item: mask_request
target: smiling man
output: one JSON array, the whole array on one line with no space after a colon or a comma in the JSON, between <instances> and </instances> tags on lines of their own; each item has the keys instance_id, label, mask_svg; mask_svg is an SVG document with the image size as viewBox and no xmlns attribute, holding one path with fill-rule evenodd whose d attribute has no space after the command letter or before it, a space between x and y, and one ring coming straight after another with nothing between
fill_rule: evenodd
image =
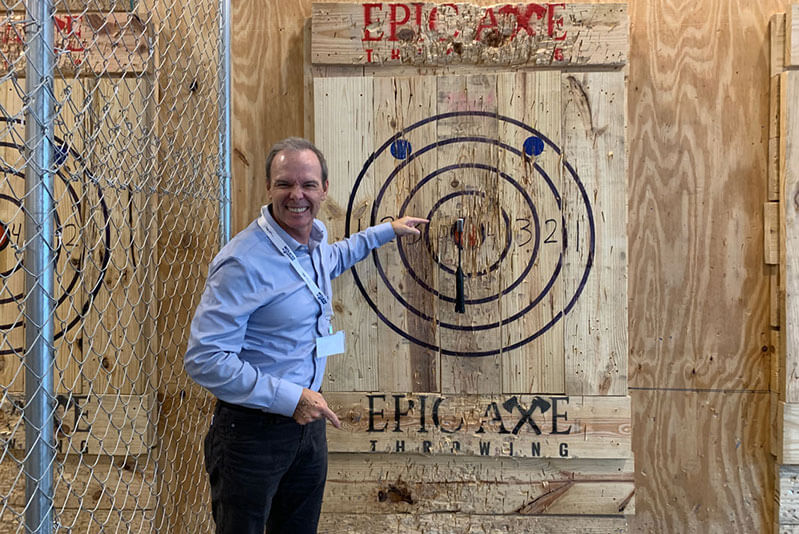
<instances>
[{"instance_id":1,"label":"smiling man","mask_svg":"<svg viewBox=\"0 0 799 534\"><path fill-rule=\"evenodd\" d=\"M327 358L344 351L344 334L332 332L331 280L367 256L369 252L399 236L420 234L417 225L428 221L410 216L376 226L329 245L325 225L315 218L328 192L327 164L321 152L307 140L290 137L274 145L266 158L266 186L272 202L261 209L260 217L232 239L211 262L204 292L193 319L184 365L189 376L219 398L205 443L205 460L211 486L212 508L217 533L277 533L316 533L327 469L326 419L339 428L339 420L319 391Z\"/></svg>"}]
</instances>

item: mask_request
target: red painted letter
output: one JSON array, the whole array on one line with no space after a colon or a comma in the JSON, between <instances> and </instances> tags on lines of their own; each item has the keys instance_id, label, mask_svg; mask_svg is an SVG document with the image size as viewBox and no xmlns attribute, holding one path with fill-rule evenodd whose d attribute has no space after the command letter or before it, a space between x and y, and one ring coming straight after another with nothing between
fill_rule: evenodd
<instances>
[{"instance_id":1,"label":"red painted letter","mask_svg":"<svg viewBox=\"0 0 799 534\"><path fill-rule=\"evenodd\" d=\"M476 40L480 42L483 29L493 28L497 28L497 23L492 7L488 7L478 27L476 36ZM487 18L491 21L487 24L483 23Z\"/></svg>"},{"instance_id":2,"label":"red painted letter","mask_svg":"<svg viewBox=\"0 0 799 534\"><path fill-rule=\"evenodd\" d=\"M372 36L368 27L377 21L372 19L372 9L376 8L381 11L382 7L382 3L367 3L363 4L364 8L364 36L361 41L380 41L383 36L382 32L377 36Z\"/></svg>"},{"instance_id":3,"label":"red painted letter","mask_svg":"<svg viewBox=\"0 0 799 534\"><path fill-rule=\"evenodd\" d=\"M437 26L437 19L439 6L434 6L431 10L429 17L428 27L430 31L437 31L436 24ZM458 5L449 3L447 4L443 4L439 7L450 7L454 10L456 17L458 14ZM456 29L452 36L453 39L459 35L459 31ZM441 41L445 41L447 40L444 36L439 39Z\"/></svg>"},{"instance_id":4,"label":"red painted letter","mask_svg":"<svg viewBox=\"0 0 799 534\"><path fill-rule=\"evenodd\" d=\"M401 4L390 4L390 34L389 41L397 41L397 28L407 23L410 18L410 10L407 5ZM398 7L404 11L404 18L401 20L397 20L397 13Z\"/></svg>"},{"instance_id":5,"label":"red painted letter","mask_svg":"<svg viewBox=\"0 0 799 534\"><path fill-rule=\"evenodd\" d=\"M566 34L565 30L560 36L555 36L555 26L562 28L564 24L563 16L561 15L557 17L555 15L555 9L559 7L564 8L566 4L548 4L548 36L557 41L564 40L566 39Z\"/></svg>"},{"instance_id":6,"label":"red painted letter","mask_svg":"<svg viewBox=\"0 0 799 534\"><path fill-rule=\"evenodd\" d=\"M539 4L528 4L523 14L520 12L518 7L510 5L506 5L501 8L499 12L503 15L507 15L511 14L515 16L516 20L516 26L510 39L514 39L520 30L525 30L530 37L536 34L535 29L530 27L530 22L534 14L537 20L541 20L547 13L547 8Z\"/></svg>"}]
</instances>

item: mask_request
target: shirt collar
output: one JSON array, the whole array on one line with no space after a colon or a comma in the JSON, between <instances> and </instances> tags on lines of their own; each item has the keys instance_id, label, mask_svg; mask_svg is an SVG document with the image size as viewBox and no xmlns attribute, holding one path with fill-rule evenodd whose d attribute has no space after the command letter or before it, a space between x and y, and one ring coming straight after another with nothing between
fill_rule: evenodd
<instances>
[{"instance_id":1,"label":"shirt collar","mask_svg":"<svg viewBox=\"0 0 799 534\"><path fill-rule=\"evenodd\" d=\"M270 225L280 236L284 241L292 250L296 250L301 247L305 247L305 245L299 242L287 233L277 222L274 218L271 211L271 203L261 207L261 213ZM309 239L308 249L312 250L321 242L322 236L322 232L319 228L315 219Z\"/></svg>"}]
</instances>

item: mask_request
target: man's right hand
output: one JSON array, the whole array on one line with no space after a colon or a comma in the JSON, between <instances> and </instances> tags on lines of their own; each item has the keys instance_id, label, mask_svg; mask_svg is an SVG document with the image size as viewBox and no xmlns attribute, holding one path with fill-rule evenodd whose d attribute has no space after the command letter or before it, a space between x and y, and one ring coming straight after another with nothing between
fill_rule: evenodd
<instances>
[{"instance_id":1,"label":"man's right hand","mask_svg":"<svg viewBox=\"0 0 799 534\"><path fill-rule=\"evenodd\" d=\"M328 406L324 398L320 393L304 388L296 408L292 417L300 424L306 424L322 418L323 417L329 420L335 428L340 428L341 424L337 416Z\"/></svg>"}]
</instances>

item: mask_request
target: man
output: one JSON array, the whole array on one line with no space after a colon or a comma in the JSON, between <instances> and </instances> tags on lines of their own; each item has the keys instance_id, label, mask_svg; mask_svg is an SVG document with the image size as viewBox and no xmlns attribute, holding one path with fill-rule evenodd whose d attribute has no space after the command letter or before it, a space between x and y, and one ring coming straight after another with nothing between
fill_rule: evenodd
<instances>
[{"instance_id":1,"label":"man","mask_svg":"<svg viewBox=\"0 0 799 534\"><path fill-rule=\"evenodd\" d=\"M289 138L274 144L266 160L266 185L272 203L262 208L260 217L225 245L210 265L206 286L192 323L184 364L188 375L219 398L205 443L205 461L210 480L213 513L217 533L275 533L316 533L327 469L326 419L338 428L340 422L319 391L327 357L343 351L342 334L332 334L331 280L396 236L420 234L417 225L428 221L409 216L373 227L334 244L328 244L325 226L315 218L328 192L327 167L323 154L305 139Z\"/></svg>"}]
</instances>

